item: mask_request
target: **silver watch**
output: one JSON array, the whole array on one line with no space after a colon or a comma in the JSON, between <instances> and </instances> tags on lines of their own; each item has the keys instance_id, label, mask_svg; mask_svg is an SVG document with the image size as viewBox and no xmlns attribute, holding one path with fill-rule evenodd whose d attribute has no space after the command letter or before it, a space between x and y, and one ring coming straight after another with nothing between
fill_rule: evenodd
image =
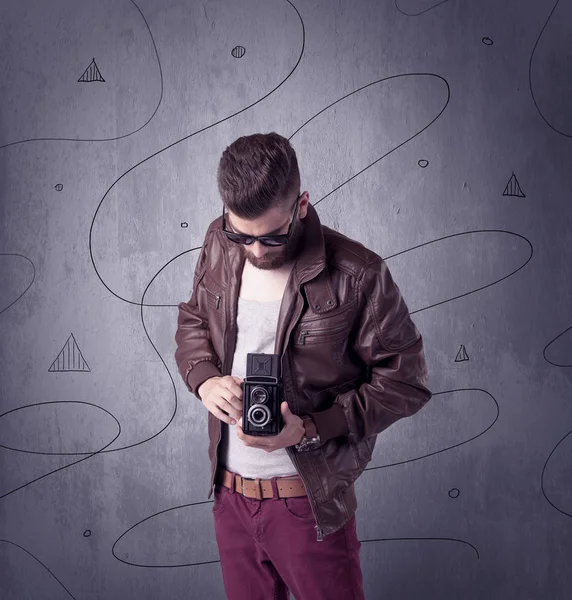
<instances>
[{"instance_id":1,"label":"silver watch","mask_svg":"<svg viewBox=\"0 0 572 600\"><path fill-rule=\"evenodd\" d=\"M299 443L295 445L296 451L306 451L315 449L321 447L321 440L319 435L316 431L316 435L313 437L308 437L304 435ZM301 417L304 421L308 420L314 422L310 417Z\"/></svg>"}]
</instances>

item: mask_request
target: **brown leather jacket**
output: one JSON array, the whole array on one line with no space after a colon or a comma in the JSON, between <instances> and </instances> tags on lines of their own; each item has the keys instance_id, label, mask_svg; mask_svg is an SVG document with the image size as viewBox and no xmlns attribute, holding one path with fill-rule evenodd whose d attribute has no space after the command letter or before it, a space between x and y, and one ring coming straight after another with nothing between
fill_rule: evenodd
<instances>
[{"instance_id":1,"label":"brown leather jacket","mask_svg":"<svg viewBox=\"0 0 572 600\"><path fill-rule=\"evenodd\" d=\"M371 459L377 435L399 419L413 415L433 396L427 387L428 375L421 336L411 319L406 304L383 259L361 244L321 224L315 209L309 203L304 232L304 248L288 279L280 309L274 352L282 357L283 396L293 414L313 416L322 441L321 448L299 452L292 446L285 449L303 481L315 516L318 541L342 527L355 513L357 506L354 484ZM196 265L191 299L179 304L175 359L180 373L188 389L198 397L197 389L207 378L231 374L237 334L236 325L238 295L244 262L237 246L222 233L222 215L210 224ZM209 454L211 465L211 482L208 498L213 494L222 422L208 411Z\"/></svg>"}]
</instances>

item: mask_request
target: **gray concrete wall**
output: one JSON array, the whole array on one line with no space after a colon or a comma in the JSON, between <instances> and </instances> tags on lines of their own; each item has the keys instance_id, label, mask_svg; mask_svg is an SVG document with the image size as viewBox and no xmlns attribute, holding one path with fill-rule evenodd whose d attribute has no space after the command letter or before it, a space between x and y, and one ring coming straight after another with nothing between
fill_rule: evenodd
<instances>
[{"instance_id":1,"label":"gray concrete wall","mask_svg":"<svg viewBox=\"0 0 572 600\"><path fill-rule=\"evenodd\" d=\"M174 360L177 303L189 297L195 262L208 224L222 212L214 175L221 152L238 136L274 130L291 139L300 161L302 184L324 223L365 244L385 258L424 337L434 399L419 414L396 424L379 437L372 463L358 482L358 532L367 598L562 599L572 596L572 476L572 201L572 2L549 0L399 0L339 2L308 0L220 0L201 4L182 0L67 0L40 1L2 0L0 11L0 324L0 595L4 598L96 599L225 598L208 498L207 411L181 382Z\"/></svg>"}]
</instances>

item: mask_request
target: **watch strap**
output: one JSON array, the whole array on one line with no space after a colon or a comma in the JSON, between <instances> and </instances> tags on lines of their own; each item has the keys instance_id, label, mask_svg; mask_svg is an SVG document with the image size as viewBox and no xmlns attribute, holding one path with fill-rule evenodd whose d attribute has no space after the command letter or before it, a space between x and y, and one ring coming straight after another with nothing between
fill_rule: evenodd
<instances>
[{"instance_id":1,"label":"watch strap","mask_svg":"<svg viewBox=\"0 0 572 600\"><path fill-rule=\"evenodd\" d=\"M305 436L309 439L318 437L318 433L316 424L312 417L308 415L305 415L301 418L303 419L303 423L305 430Z\"/></svg>"}]
</instances>

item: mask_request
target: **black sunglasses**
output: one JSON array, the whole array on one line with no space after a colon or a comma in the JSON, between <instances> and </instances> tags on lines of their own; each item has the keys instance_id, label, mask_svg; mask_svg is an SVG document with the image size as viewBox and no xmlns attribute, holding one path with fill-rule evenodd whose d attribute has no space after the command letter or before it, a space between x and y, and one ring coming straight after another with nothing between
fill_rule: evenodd
<instances>
[{"instance_id":1,"label":"black sunglasses","mask_svg":"<svg viewBox=\"0 0 572 600\"><path fill-rule=\"evenodd\" d=\"M223 207L223 213L222 230L228 239L236 243L248 245L252 244L256 240L260 241L260 243L266 246L280 246L286 244L291 235L292 226L298 211L298 201L301 196L301 194L297 196L294 214L290 222L287 234L272 235L254 236L232 232L226 230L225 223L225 219L224 204Z\"/></svg>"}]
</instances>

